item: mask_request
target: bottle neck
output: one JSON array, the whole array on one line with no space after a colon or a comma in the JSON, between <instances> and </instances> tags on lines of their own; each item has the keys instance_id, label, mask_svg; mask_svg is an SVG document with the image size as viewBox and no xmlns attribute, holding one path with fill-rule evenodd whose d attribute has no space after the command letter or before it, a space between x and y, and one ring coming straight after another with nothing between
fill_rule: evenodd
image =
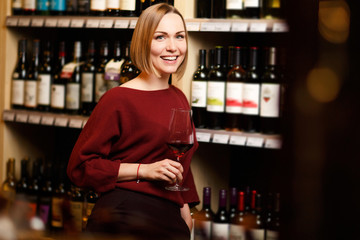
<instances>
[{"instance_id":1,"label":"bottle neck","mask_svg":"<svg viewBox=\"0 0 360 240\"><path fill-rule=\"evenodd\" d=\"M249 67L253 69L256 69L257 65L257 59L258 61L257 56L258 58L257 53L258 49L256 47L252 47L250 50L250 60Z\"/></svg>"},{"instance_id":2,"label":"bottle neck","mask_svg":"<svg viewBox=\"0 0 360 240\"><path fill-rule=\"evenodd\" d=\"M244 192L239 192L238 195L238 205L237 207L238 211L242 212L245 210L245 206L244 202L245 204L244 197Z\"/></svg>"},{"instance_id":3,"label":"bottle neck","mask_svg":"<svg viewBox=\"0 0 360 240\"><path fill-rule=\"evenodd\" d=\"M211 189L209 188L204 188L203 193L203 209L205 209L210 208L211 200Z\"/></svg>"},{"instance_id":4,"label":"bottle neck","mask_svg":"<svg viewBox=\"0 0 360 240\"><path fill-rule=\"evenodd\" d=\"M73 57L74 62L80 62L81 60L81 43L82 42L79 41L75 42L74 47L74 59Z\"/></svg>"},{"instance_id":5,"label":"bottle neck","mask_svg":"<svg viewBox=\"0 0 360 240\"><path fill-rule=\"evenodd\" d=\"M219 196L219 209L226 209L227 198L227 194L226 190L222 189L221 191L220 189Z\"/></svg>"},{"instance_id":6,"label":"bottle neck","mask_svg":"<svg viewBox=\"0 0 360 240\"><path fill-rule=\"evenodd\" d=\"M199 67L200 69L204 69L206 66L206 50L202 49L199 51L200 56L199 59Z\"/></svg>"}]
</instances>

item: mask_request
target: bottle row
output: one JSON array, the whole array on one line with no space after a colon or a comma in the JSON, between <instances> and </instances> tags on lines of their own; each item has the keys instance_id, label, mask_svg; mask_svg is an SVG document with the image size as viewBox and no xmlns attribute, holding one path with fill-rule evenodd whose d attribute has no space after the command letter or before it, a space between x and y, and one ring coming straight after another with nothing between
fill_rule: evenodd
<instances>
[{"instance_id":1,"label":"bottle row","mask_svg":"<svg viewBox=\"0 0 360 240\"><path fill-rule=\"evenodd\" d=\"M174 5L174 0L12 0L12 15L56 15L54 16L62 15L80 15L84 16L88 15L97 16L117 16L136 17L140 15L142 11L151 5L164 2Z\"/></svg>"},{"instance_id":2,"label":"bottle row","mask_svg":"<svg viewBox=\"0 0 360 240\"><path fill-rule=\"evenodd\" d=\"M110 48L108 40L97 43L91 40L87 44L87 49L86 54L83 54L83 43L79 41L74 41L73 57L70 62L67 57L70 47L62 40L58 45L58 50L57 59L54 59L52 51L53 43L49 41L42 42L43 51L40 51L41 44L40 40L36 39L32 41L32 53L27 52L28 44L26 39L19 40L18 55L18 60L12 76L12 91L11 100L12 108L45 111L51 111L59 113L78 114L90 115L94 107L101 97L106 91L127 81L133 78L139 74L138 69L133 65L129 56L130 42L128 42L124 48L120 41L114 41L113 54L110 54ZM96 48L96 44L101 45ZM97 53L96 49L101 49ZM85 59L82 55L86 55Z\"/></svg>"},{"instance_id":3,"label":"bottle row","mask_svg":"<svg viewBox=\"0 0 360 240\"><path fill-rule=\"evenodd\" d=\"M280 134L280 122L283 112L284 86L284 67L279 60L279 52L276 47L267 47L263 49L256 47L229 47L227 52L223 46L217 46L216 48L209 51L209 65L206 64L207 52L204 48L199 51L199 66L193 76L191 96L194 122L197 128L224 129L230 131L261 132L265 134Z\"/></svg>"},{"instance_id":4,"label":"bottle row","mask_svg":"<svg viewBox=\"0 0 360 240\"><path fill-rule=\"evenodd\" d=\"M239 190L231 187L228 194L227 189L221 189L219 192L219 204L216 212L214 213L211 208L211 188L206 186L203 190L203 196L202 207L200 211L195 208L192 209L192 215L194 226L192 234L194 240L215 239L234 240L241 239L248 240L252 239L261 240L275 240L279 239L280 216L280 193L268 193L266 197L262 194L255 190L251 190L248 186L243 190Z\"/></svg>"}]
</instances>

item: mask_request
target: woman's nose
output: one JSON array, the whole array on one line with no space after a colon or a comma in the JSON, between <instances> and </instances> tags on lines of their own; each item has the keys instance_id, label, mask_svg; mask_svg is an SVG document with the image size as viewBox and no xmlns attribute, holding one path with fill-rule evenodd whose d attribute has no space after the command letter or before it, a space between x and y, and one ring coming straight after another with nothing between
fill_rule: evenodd
<instances>
[{"instance_id":1,"label":"woman's nose","mask_svg":"<svg viewBox=\"0 0 360 240\"><path fill-rule=\"evenodd\" d=\"M175 51L176 49L176 44L174 39L170 38L169 38L167 42L166 50L171 51Z\"/></svg>"}]
</instances>

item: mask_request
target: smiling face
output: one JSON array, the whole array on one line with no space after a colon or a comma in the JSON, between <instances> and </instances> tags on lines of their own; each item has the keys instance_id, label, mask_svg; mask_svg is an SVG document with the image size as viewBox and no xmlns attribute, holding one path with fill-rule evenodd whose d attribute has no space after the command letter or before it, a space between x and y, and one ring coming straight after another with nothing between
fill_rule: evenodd
<instances>
[{"instance_id":1,"label":"smiling face","mask_svg":"<svg viewBox=\"0 0 360 240\"><path fill-rule=\"evenodd\" d=\"M168 13L162 18L157 27L154 33L153 38L151 42L151 46L150 57L152 63L157 72L162 76L166 76L176 72L178 68L184 60L187 50L186 33L183 22L181 18L178 14L172 13Z\"/></svg>"}]
</instances>

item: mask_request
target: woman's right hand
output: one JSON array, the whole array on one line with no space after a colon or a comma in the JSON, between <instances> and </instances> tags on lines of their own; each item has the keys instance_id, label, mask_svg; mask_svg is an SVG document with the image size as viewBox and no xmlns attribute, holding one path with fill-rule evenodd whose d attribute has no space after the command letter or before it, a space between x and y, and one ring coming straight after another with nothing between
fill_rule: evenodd
<instances>
[{"instance_id":1,"label":"woman's right hand","mask_svg":"<svg viewBox=\"0 0 360 240\"><path fill-rule=\"evenodd\" d=\"M173 160L167 159L163 160L148 164L143 164L140 166L139 173L139 178L142 179L153 181L164 181L170 183L168 184L173 184L177 182L181 183L183 180L182 172L183 174L183 169L182 165L178 162Z\"/></svg>"}]
</instances>

